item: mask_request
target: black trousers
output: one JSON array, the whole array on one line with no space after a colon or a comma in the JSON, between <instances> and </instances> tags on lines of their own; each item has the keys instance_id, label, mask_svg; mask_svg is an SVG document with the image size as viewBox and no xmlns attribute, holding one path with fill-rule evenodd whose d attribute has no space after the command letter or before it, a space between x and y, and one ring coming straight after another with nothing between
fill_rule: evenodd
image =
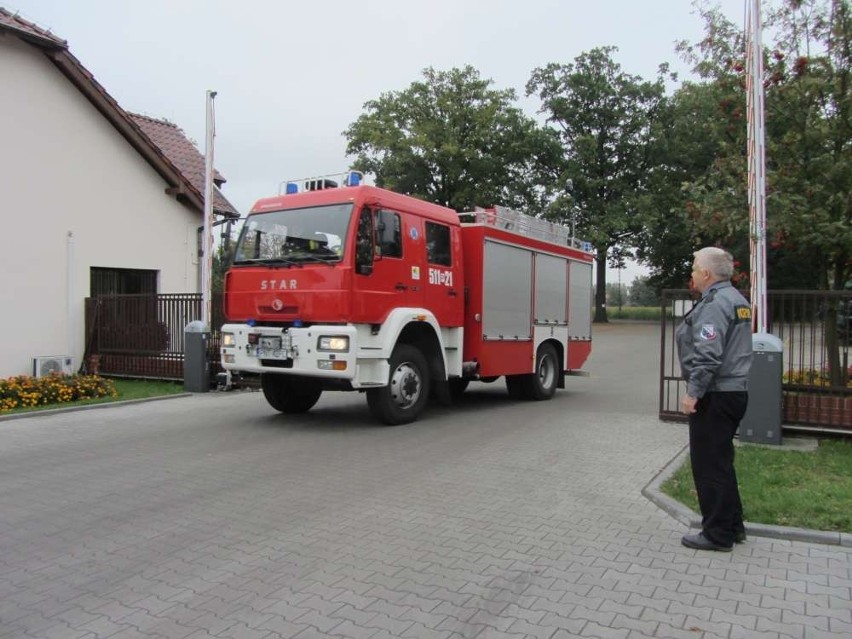
<instances>
[{"instance_id":1,"label":"black trousers","mask_svg":"<svg viewBox=\"0 0 852 639\"><path fill-rule=\"evenodd\" d=\"M689 415L690 456L693 476L702 517L702 528L705 536L715 543L727 546L732 545L735 534L744 532L742 507L734 464L734 454L733 438L746 411L748 400L748 392L709 392L698 400L695 413Z\"/></svg>"}]
</instances>

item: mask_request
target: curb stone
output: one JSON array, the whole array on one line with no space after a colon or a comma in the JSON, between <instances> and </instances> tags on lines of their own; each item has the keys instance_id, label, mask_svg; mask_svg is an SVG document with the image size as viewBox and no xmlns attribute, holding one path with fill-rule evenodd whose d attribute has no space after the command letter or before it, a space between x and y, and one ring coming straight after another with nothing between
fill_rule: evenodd
<instances>
[{"instance_id":1,"label":"curb stone","mask_svg":"<svg viewBox=\"0 0 852 639\"><path fill-rule=\"evenodd\" d=\"M5 415L0 415L0 422L32 417L53 415L63 413L123 406L189 396L195 393L183 392L174 394L151 397L94 404L65 407Z\"/></svg>"},{"instance_id":2,"label":"curb stone","mask_svg":"<svg viewBox=\"0 0 852 639\"><path fill-rule=\"evenodd\" d=\"M689 446L687 445L640 491L644 496L679 522L691 528L701 529L701 517L689 508L662 492L661 487L683 464L688 457ZM852 534L764 524L745 522L746 533L750 536L761 537L847 547L852 547Z\"/></svg>"}]
</instances>

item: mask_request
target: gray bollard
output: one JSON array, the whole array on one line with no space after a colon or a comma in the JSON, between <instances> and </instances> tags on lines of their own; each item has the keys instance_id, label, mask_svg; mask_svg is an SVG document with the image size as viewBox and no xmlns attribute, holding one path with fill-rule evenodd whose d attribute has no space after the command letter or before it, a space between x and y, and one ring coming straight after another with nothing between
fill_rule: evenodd
<instances>
[{"instance_id":1,"label":"gray bollard","mask_svg":"<svg viewBox=\"0 0 852 639\"><path fill-rule=\"evenodd\" d=\"M208 327L201 321L197 320L189 323L185 328L184 373L184 389L189 392L208 392L210 388L209 363L207 355L207 350L210 334Z\"/></svg>"},{"instance_id":2,"label":"gray bollard","mask_svg":"<svg viewBox=\"0 0 852 639\"><path fill-rule=\"evenodd\" d=\"M754 355L749 377L749 398L747 411L739 427L739 441L780 445L782 441L782 382L783 368L782 357L783 345L779 337L766 333L755 333L752 337Z\"/></svg>"}]
</instances>

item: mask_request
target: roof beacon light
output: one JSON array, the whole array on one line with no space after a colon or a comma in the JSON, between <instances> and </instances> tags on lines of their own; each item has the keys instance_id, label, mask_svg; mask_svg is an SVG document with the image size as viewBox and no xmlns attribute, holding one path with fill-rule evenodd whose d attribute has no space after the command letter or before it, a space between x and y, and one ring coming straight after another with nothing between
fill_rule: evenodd
<instances>
[{"instance_id":1,"label":"roof beacon light","mask_svg":"<svg viewBox=\"0 0 852 639\"><path fill-rule=\"evenodd\" d=\"M360 185L364 182L364 176L363 172L352 170L341 173L283 181L279 183L279 195L285 194L289 195L299 193L302 191L315 191L345 187L356 187Z\"/></svg>"}]
</instances>

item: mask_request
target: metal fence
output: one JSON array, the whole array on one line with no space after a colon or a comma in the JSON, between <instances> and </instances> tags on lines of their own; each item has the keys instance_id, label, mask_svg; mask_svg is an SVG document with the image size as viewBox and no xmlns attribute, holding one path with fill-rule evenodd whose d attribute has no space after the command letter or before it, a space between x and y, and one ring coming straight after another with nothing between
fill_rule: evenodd
<instances>
[{"instance_id":1,"label":"metal fence","mask_svg":"<svg viewBox=\"0 0 852 639\"><path fill-rule=\"evenodd\" d=\"M86 342L83 366L87 371L111 376L176 380L183 380L184 346L184 331L187 323L201 318L201 294L162 294L152 295L138 294L94 297L86 299L85 321L86 327ZM221 310L221 293L212 295L211 339L208 344L208 355L212 377L220 371L219 335L224 319Z\"/></svg>"},{"instance_id":2,"label":"metal fence","mask_svg":"<svg viewBox=\"0 0 852 639\"><path fill-rule=\"evenodd\" d=\"M852 291L790 291L768 291L768 332L780 338L783 344L783 375L782 384L784 429L807 431L852 433L852 371L850 367L850 338L852 334ZM679 412L679 401L686 389L680 374L675 341L675 332L686 312L692 307L693 298L688 290L663 290L661 332L659 416L664 420L685 421L686 417Z\"/></svg>"}]
</instances>

